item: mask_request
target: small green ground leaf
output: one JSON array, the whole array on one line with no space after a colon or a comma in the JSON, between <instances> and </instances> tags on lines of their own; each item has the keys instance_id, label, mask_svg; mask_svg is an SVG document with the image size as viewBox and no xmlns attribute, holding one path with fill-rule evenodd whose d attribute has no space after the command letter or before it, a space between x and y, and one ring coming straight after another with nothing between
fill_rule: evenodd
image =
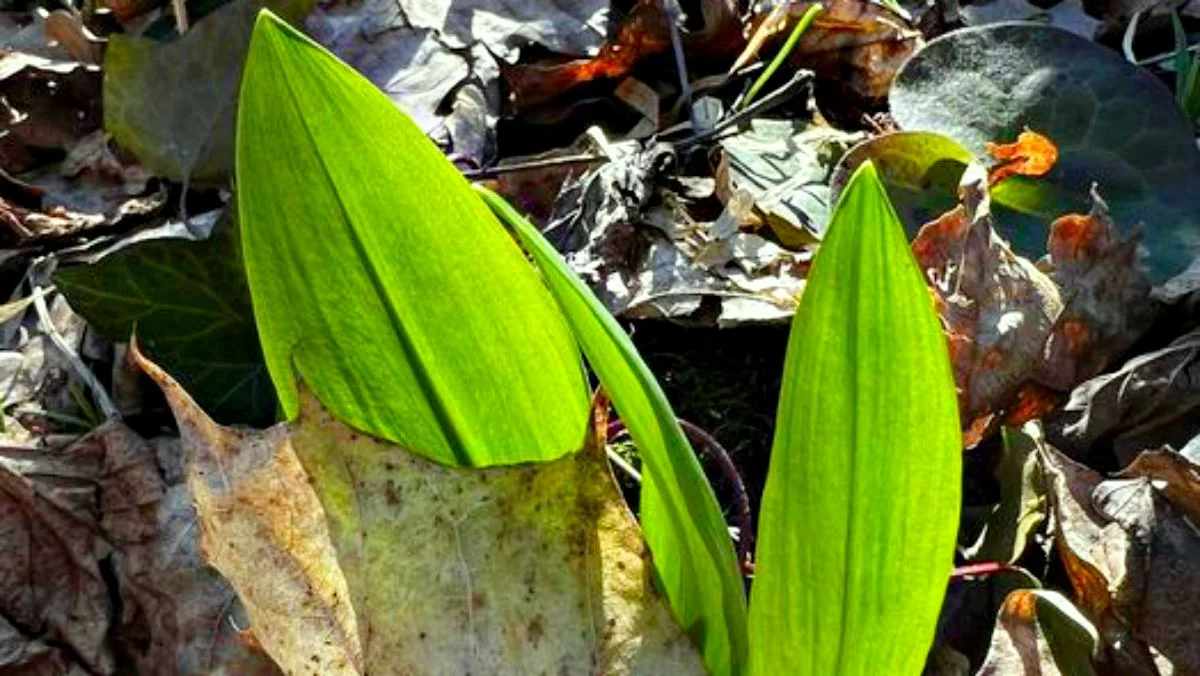
<instances>
[{"instance_id":1,"label":"small green ground leaf","mask_svg":"<svg viewBox=\"0 0 1200 676\"><path fill-rule=\"evenodd\" d=\"M554 301L519 249L471 187L412 122L366 79L267 11L257 21L242 86L237 135L238 194L245 262L263 349L285 412L290 419L300 411L295 379L299 373L324 405L343 422L445 463L479 465L548 460L580 447L587 414L587 386L577 345Z\"/></svg>"},{"instance_id":2,"label":"small green ground leaf","mask_svg":"<svg viewBox=\"0 0 1200 676\"><path fill-rule=\"evenodd\" d=\"M93 264L59 269L54 281L76 311L110 339L125 342L136 329L139 340L217 419L227 424L267 425L275 420L276 399L258 341L239 250L235 220L227 217L218 223L210 239L203 241L161 240L138 243L111 253Z\"/></svg>"},{"instance_id":3,"label":"small green ground leaf","mask_svg":"<svg viewBox=\"0 0 1200 676\"><path fill-rule=\"evenodd\" d=\"M864 163L851 178L835 210L827 236L818 253L792 327L769 473L762 501L757 568L750 606L751 670L753 674L919 674L930 646L953 560L960 502L961 446L955 390L946 345L929 292L912 257L902 228L871 163Z\"/></svg>"},{"instance_id":4,"label":"small green ground leaf","mask_svg":"<svg viewBox=\"0 0 1200 676\"><path fill-rule=\"evenodd\" d=\"M873 137L857 145L841 158L830 180L831 201L836 202L855 170L869 159L874 165L909 235L914 237L921 226L956 206L959 181L967 165L975 159L971 152L952 139L936 132L900 131Z\"/></svg>"},{"instance_id":5,"label":"small green ground leaf","mask_svg":"<svg viewBox=\"0 0 1200 676\"><path fill-rule=\"evenodd\" d=\"M512 229L544 275L546 282L572 327L586 355L635 442L643 462L644 470L641 498L642 523L659 578L677 619L699 644L709 671L719 676L745 673L747 662L746 608L742 583L730 539L717 500L660 387L629 338L595 295L571 272L557 252L532 225L495 193L480 189L488 204Z\"/></svg>"}]
</instances>

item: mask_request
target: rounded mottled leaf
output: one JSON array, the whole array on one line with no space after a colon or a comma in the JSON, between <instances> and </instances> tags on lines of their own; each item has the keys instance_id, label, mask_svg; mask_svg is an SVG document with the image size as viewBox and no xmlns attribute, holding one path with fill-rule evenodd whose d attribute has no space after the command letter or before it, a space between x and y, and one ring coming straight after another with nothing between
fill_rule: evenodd
<instances>
[{"instance_id":1,"label":"rounded mottled leaf","mask_svg":"<svg viewBox=\"0 0 1200 676\"><path fill-rule=\"evenodd\" d=\"M898 73L889 98L895 119L905 130L940 131L982 158L986 142L1012 142L1026 127L1050 138L1059 147L1058 163L1045 178L1012 177L992 191L1000 228L1018 251L1034 258L1043 254L1048 224L1063 212L1086 212L1090 186L1096 182L1117 223L1128 229L1143 223L1151 271L1159 281L1182 270L1200 251L1200 215L1193 205L1200 188L1200 162L1190 121L1177 109L1168 88L1144 70L1130 65L1117 53L1067 31L1049 26L1023 23L1005 23L951 32L927 44Z\"/></svg>"}]
</instances>

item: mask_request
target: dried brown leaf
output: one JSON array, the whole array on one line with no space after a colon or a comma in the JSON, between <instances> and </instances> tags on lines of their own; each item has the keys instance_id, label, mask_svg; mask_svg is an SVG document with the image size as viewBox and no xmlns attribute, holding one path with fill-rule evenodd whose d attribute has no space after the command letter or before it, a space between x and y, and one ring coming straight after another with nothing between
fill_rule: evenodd
<instances>
[{"instance_id":1,"label":"dried brown leaf","mask_svg":"<svg viewBox=\"0 0 1200 676\"><path fill-rule=\"evenodd\" d=\"M177 443L148 443L120 423L110 422L66 448L0 448L0 615L6 618L0 629L5 650L0 651L0 671L28 669L31 673L163 674L220 672L267 676L279 674L273 662L229 621L238 603L227 583L199 559L192 501L177 472L172 473L169 462L179 454Z\"/></svg>"},{"instance_id":2,"label":"dried brown leaf","mask_svg":"<svg viewBox=\"0 0 1200 676\"><path fill-rule=\"evenodd\" d=\"M993 186L1007 178L1014 175L1031 176L1043 176L1052 169L1058 157L1058 149L1050 139L1033 131L1026 129L1015 142L1006 144L988 142L985 146L985 151L998 161L989 172L989 185Z\"/></svg>"},{"instance_id":3,"label":"dried brown leaf","mask_svg":"<svg viewBox=\"0 0 1200 676\"><path fill-rule=\"evenodd\" d=\"M1200 628L1200 618L1193 610L1200 605L1200 535L1191 521L1154 487L1154 482L1145 477L1105 480L1097 473L1073 461L1051 447L1043 447L1041 454L1056 525L1056 547L1075 590L1077 604L1096 624L1116 674L1185 674L1200 671L1200 648L1193 639Z\"/></svg>"},{"instance_id":4,"label":"dried brown leaf","mask_svg":"<svg viewBox=\"0 0 1200 676\"><path fill-rule=\"evenodd\" d=\"M544 104L576 86L599 79L621 78L629 74L635 65L648 56L664 53L671 49L670 19L664 12L665 3L661 0L639 0L619 25L616 35L604 45L594 58L573 60L562 63L533 64L512 66L501 63L501 70L510 90L510 98L515 111L519 112ZM741 46L735 4L730 0L710 0L700 3L704 27L701 31L681 36L685 52L692 57L712 58Z\"/></svg>"},{"instance_id":5,"label":"dried brown leaf","mask_svg":"<svg viewBox=\"0 0 1200 676\"><path fill-rule=\"evenodd\" d=\"M334 420L303 387L298 419L262 432L217 427L163 371L135 356L163 389L175 412L191 460L190 481L196 491L205 551L240 592L262 643L289 673L683 674L703 672L698 653L677 625L653 583L647 548L612 479L602 449L603 415L596 419L591 440L580 452L549 463L480 469L448 468L357 432Z\"/></svg>"},{"instance_id":6,"label":"dried brown leaf","mask_svg":"<svg viewBox=\"0 0 1200 676\"><path fill-rule=\"evenodd\" d=\"M959 389L960 410L967 429L975 420L992 415L1013 400L1030 374L1036 372L1042 358L1042 348L1062 307L1057 288L1050 279L1024 258L1017 256L993 229L983 167L973 163L964 175L960 192L962 205L921 228L911 247L935 293L948 338L951 359Z\"/></svg>"}]
</instances>

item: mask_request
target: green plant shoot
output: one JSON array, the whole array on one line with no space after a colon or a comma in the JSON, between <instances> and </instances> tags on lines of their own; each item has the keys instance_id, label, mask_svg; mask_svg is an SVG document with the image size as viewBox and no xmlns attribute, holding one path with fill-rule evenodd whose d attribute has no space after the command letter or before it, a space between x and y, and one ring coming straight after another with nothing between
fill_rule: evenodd
<instances>
[{"instance_id":1,"label":"green plant shoot","mask_svg":"<svg viewBox=\"0 0 1200 676\"><path fill-rule=\"evenodd\" d=\"M357 428L444 463L476 466L554 459L581 447L589 398L578 348L556 304L521 252L466 181L396 106L361 75L271 14L260 14L246 64L239 107L236 159L244 259L263 352L286 415L293 418L298 411L297 375L337 418Z\"/></svg>"},{"instance_id":2,"label":"green plant shoot","mask_svg":"<svg viewBox=\"0 0 1200 676\"><path fill-rule=\"evenodd\" d=\"M960 505L961 444L954 383L944 338L928 290L910 252L904 232L870 161L855 171L837 205L827 235L817 255L790 336L770 466L761 509L757 568L750 606L752 674L809 674L817 676L920 673L930 646L952 564Z\"/></svg>"}]
</instances>

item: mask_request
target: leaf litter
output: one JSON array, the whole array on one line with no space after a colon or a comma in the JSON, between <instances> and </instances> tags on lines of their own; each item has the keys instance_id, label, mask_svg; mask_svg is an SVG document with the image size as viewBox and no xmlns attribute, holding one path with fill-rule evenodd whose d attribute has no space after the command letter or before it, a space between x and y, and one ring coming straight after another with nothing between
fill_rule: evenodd
<instances>
[{"instance_id":1,"label":"leaf litter","mask_svg":"<svg viewBox=\"0 0 1200 676\"><path fill-rule=\"evenodd\" d=\"M1123 26L1137 9L1128 3L1031 5L1013 0L906 8L848 0L829 2L787 58L791 68L763 91L768 106L745 115L737 102L811 3L657 2L381 3L368 0L290 7L311 35L374 82L454 159L528 210L611 311L635 327L663 319L745 336L791 317L843 176L870 156L889 185L942 314L960 393L968 463L984 467L980 490L969 491L959 563L1009 565L950 594L931 662L960 673L1185 673L1198 669L1185 596L1197 587L1195 287L1185 271L1197 255L1187 219L1196 159L1195 137L1167 90L1090 39ZM261 363L230 228L215 225L229 198L232 125L244 40L255 5L237 1L186 8L188 22L153 2L112 2L112 24L96 23L89 9L0 12L0 87L8 120L0 137L0 268L14 280L0 327L5 449L0 450L0 549L29 557L0 557L4 580L27 580L31 561L63 585L3 582L4 666L53 673L203 673L336 672L440 658L494 666L511 658L486 653L507 613L540 663L608 665L613 670L697 668L696 656L657 596L640 538L593 447L546 467L498 471L490 487L335 426L312 402L300 422L259 432L218 427L190 404L183 442L159 435L167 418L161 402L122 358L130 333L221 422L267 425L276 413ZM546 501L604 506L577 511L630 567L597 596L568 586L599 605L570 619L596 629L618 595L651 609L608 639L582 640L506 592L524 587L483 562L489 547L524 557L510 511L430 505L402 520L388 498L429 493L413 476L435 477L494 504L523 504L495 489L509 481L553 484ZM429 531L429 521L457 525L422 538L433 561L403 573L451 591L420 595L421 620L474 646L411 637L417 621L388 612L410 597L381 595L362 581L373 565L350 537L357 532ZM313 436L319 426L372 471L364 512L339 514L307 481L330 450ZM717 384L668 359L664 379L691 383L705 423L724 429L726 404L699 403ZM575 498L580 476L604 476L602 497ZM564 560L612 573L605 555L579 558L558 544ZM57 290L30 263L58 262ZM336 637L309 664L312 632ZM1029 421L1024 435L1009 430L997 455L996 431ZM208 456L189 428L220 442ZM126 419L104 421L107 396ZM735 457L748 476L762 459ZM295 565L305 555L324 562L313 569ZM976 28L943 34L956 21Z\"/></svg>"}]
</instances>

